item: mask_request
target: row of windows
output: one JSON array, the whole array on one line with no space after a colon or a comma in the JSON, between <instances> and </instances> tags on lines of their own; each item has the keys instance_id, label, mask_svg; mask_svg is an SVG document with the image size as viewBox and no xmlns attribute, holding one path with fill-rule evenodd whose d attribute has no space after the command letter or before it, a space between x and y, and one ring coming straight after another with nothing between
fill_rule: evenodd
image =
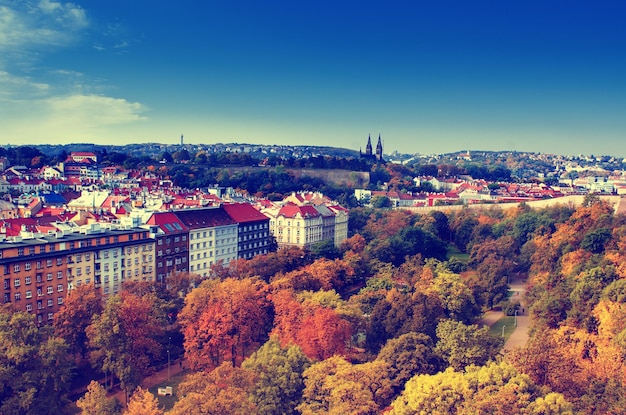
<instances>
[{"instance_id":1,"label":"row of windows","mask_svg":"<svg viewBox=\"0 0 626 415\"><path fill-rule=\"evenodd\" d=\"M208 232L206 231L202 231L194 232L190 233L190 240L198 239L202 238L206 238L208 233L208 238L213 236L213 232L214 231L210 230ZM215 236L236 233L237 230L236 227L228 227L230 228L222 229L216 229L215 231Z\"/></svg>"},{"instance_id":2,"label":"row of windows","mask_svg":"<svg viewBox=\"0 0 626 415\"><path fill-rule=\"evenodd\" d=\"M21 264L13 264L13 271L16 273L21 271ZM27 261L24 265L24 270L28 271L32 269L32 263ZM53 259L47 259L45 263L46 263L46 267L53 267L54 263ZM36 261L35 263L36 269L43 269L43 261ZM56 258L56 265L59 266L63 265L63 258ZM4 273L7 274L9 273L9 265L5 265Z\"/></svg>"},{"instance_id":3,"label":"row of windows","mask_svg":"<svg viewBox=\"0 0 626 415\"><path fill-rule=\"evenodd\" d=\"M56 249L56 245L52 243L53 244L45 244L39 245L37 246L38 250L38 253L42 253L46 252L46 246L48 250L48 252L54 252ZM18 256L24 256L26 252L29 256L35 254L35 248L36 247L32 246L26 249L23 247L18 248Z\"/></svg>"},{"instance_id":4,"label":"row of windows","mask_svg":"<svg viewBox=\"0 0 626 415\"><path fill-rule=\"evenodd\" d=\"M266 222L262 224L248 225L244 225L243 228L244 233L245 231L261 229L268 229L268 223Z\"/></svg>"},{"instance_id":5,"label":"row of windows","mask_svg":"<svg viewBox=\"0 0 626 415\"><path fill-rule=\"evenodd\" d=\"M157 243L158 245L162 245L164 240L167 245L171 244L171 238L169 237L165 237L167 238L160 238ZM182 235L182 237L176 236L174 239L174 243L179 243L182 239L182 241L186 241L187 240L187 236L186 235Z\"/></svg>"}]
</instances>

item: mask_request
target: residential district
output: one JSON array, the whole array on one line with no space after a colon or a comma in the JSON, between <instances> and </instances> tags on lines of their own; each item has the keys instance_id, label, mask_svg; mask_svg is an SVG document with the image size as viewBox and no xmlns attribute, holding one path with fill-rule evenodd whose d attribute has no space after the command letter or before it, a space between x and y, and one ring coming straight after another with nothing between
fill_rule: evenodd
<instances>
[{"instance_id":1,"label":"residential district","mask_svg":"<svg viewBox=\"0 0 626 415\"><path fill-rule=\"evenodd\" d=\"M117 166L100 167L95 152L71 152L63 163L36 169L10 165L10 160L0 157L0 194L4 195L0 203L0 264L4 281L2 304L11 303L14 309L36 314L38 323L50 323L71 290L83 284L94 284L103 298L119 292L124 281L155 281L166 285L168 276L178 272L187 272L200 278L210 277L214 264L228 265L233 260L268 253L273 247L291 245L307 248L325 242L338 247L348 236L348 209L318 192L295 192L278 201L251 197L220 186L191 190L179 188L148 171L127 170ZM626 194L626 178L623 173L602 176L589 175L575 179L563 179L553 185L538 182L494 184L468 177L440 178L432 176L415 177L414 182L418 188L428 183L433 192L410 193L391 190L356 189L353 196L364 204L377 197L387 197L394 207L421 207L483 203L518 202L590 193ZM375 157L382 162L382 147Z\"/></svg>"}]
</instances>

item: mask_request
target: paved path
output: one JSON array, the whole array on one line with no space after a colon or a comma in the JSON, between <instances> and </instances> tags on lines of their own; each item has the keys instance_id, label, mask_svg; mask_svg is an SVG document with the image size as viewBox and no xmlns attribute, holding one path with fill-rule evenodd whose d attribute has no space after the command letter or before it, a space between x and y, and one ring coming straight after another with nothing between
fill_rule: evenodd
<instances>
[{"instance_id":1,"label":"paved path","mask_svg":"<svg viewBox=\"0 0 626 415\"><path fill-rule=\"evenodd\" d=\"M165 382L168 378L168 370L167 366L162 369L145 378L141 383L141 387L145 389L151 388ZM178 360L171 363L169 370L169 378L185 370L189 367L186 360ZM125 405L126 401L124 390L116 389L116 391L108 395L111 397L115 397L120 402Z\"/></svg>"},{"instance_id":2,"label":"paved path","mask_svg":"<svg viewBox=\"0 0 626 415\"><path fill-rule=\"evenodd\" d=\"M517 326L508 339L504 346L504 352L509 351L517 347L525 346L529 338L528 331L530 323L528 315L528 310L526 306L525 298L526 286L524 282L517 280L510 283L510 288L513 292L512 300L519 299L520 303L520 309L517 316Z\"/></svg>"},{"instance_id":3,"label":"paved path","mask_svg":"<svg viewBox=\"0 0 626 415\"><path fill-rule=\"evenodd\" d=\"M530 323L525 302L525 282L518 280L516 280L510 283L510 289L513 293L512 300L519 300L520 304L520 309L517 318L517 325L515 329L507 340L503 348L505 352L525 345L529 338L528 331ZM502 311L497 311L489 310L484 313L482 318L478 323L479 326L488 326L490 327L501 318L505 316Z\"/></svg>"}]
</instances>

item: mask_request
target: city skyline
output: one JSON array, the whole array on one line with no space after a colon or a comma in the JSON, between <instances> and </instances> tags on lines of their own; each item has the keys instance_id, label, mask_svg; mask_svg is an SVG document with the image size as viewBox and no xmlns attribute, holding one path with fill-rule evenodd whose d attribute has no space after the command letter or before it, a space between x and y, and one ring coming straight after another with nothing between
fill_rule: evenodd
<instances>
[{"instance_id":1,"label":"city skyline","mask_svg":"<svg viewBox=\"0 0 626 415\"><path fill-rule=\"evenodd\" d=\"M626 6L617 4L593 5L587 2L527 2L517 5L494 2L399 3L382 5L374 2L296 4L289 2L266 4L244 1L229 4L185 2L173 4L158 1L69 2L0 0L0 135L4 144L88 143L121 145L140 142L178 143L183 133L187 144L236 142L258 144L323 145L356 149L364 148L368 135L382 138L386 152L434 154L466 150L516 150L569 155L586 154L626 156L622 144L626 123L623 113L626 108L625 55L626 29L621 23Z\"/></svg>"}]
</instances>

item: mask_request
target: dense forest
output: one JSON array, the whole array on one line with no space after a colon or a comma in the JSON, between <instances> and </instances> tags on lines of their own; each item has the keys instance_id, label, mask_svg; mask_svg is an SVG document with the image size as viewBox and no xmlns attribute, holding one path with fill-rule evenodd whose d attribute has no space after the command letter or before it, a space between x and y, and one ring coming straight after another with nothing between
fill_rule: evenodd
<instances>
[{"instance_id":1,"label":"dense forest","mask_svg":"<svg viewBox=\"0 0 626 415\"><path fill-rule=\"evenodd\" d=\"M30 314L0 312L0 413L23 414L81 413L88 414L450 414L620 414L626 406L626 257L626 218L596 198L588 197L582 207L558 206L535 211L522 204L515 209L465 209L449 214L438 212L419 215L404 211L356 208L350 214L351 236L339 249L324 245L307 252L293 247L213 269L213 278L201 281L193 275L178 274L165 287L134 283L102 305L90 287L80 287L57 316L52 327L37 327ZM527 345L504 354L502 337L477 324L484 311L498 306L510 311L520 306L510 299L507 280L512 275L526 279L532 327ZM184 358L188 368L176 389L176 402L164 409L154 395L138 386L143 378L165 363L169 355ZM75 406L67 400L74 375L81 365L89 365L100 382L92 382ZM129 405L120 405L105 392L114 385L125 390Z\"/></svg>"}]
</instances>

